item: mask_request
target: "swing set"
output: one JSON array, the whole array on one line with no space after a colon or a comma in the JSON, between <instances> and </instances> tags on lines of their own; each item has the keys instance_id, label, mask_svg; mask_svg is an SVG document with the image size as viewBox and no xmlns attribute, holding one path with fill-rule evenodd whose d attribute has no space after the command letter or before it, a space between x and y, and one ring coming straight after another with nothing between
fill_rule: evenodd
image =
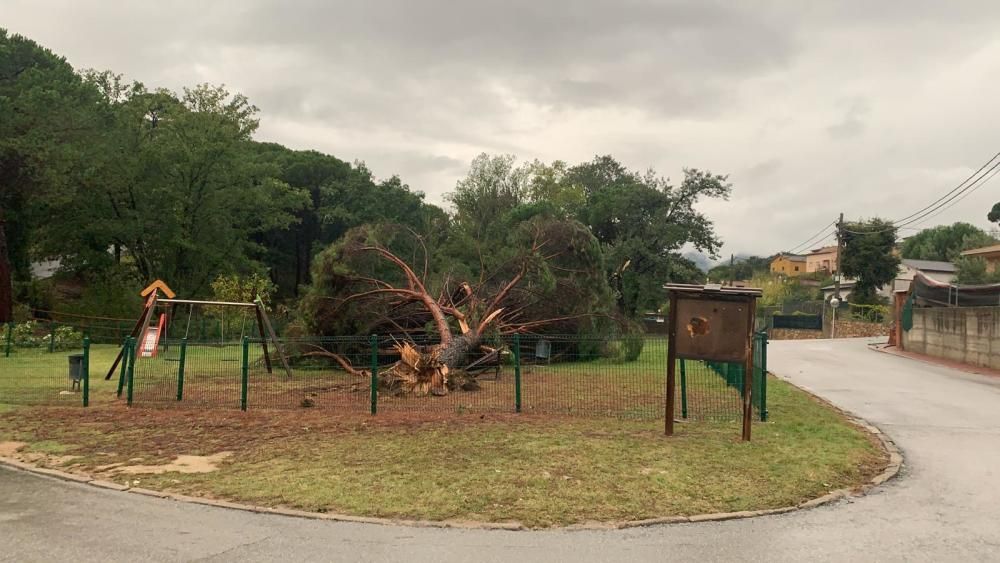
<instances>
[{"instance_id":1,"label":"swing set","mask_svg":"<svg viewBox=\"0 0 1000 563\"><path fill-rule=\"evenodd\" d=\"M139 344L135 358L156 358L160 346L160 342L169 324L172 314L165 311L156 316L158 307L170 307L173 313L179 306L188 305L188 318L183 337L188 338L193 312L195 306L221 307L223 319L221 337L224 343L225 335L225 308L238 308L242 310L241 333L241 340L245 335L247 313L250 309L254 310L267 373L273 373L268 343L270 341L288 377L291 378L291 370L281 347L262 301L259 296L252 302L232 302L178 299L172 290L162 280L156 280L140 294L146 299L142 313L130 333L130 337L135 339ZM124 357L125 348L123 345L104 380L110 380L113 376Z\"/></svg>"}]
</instances>

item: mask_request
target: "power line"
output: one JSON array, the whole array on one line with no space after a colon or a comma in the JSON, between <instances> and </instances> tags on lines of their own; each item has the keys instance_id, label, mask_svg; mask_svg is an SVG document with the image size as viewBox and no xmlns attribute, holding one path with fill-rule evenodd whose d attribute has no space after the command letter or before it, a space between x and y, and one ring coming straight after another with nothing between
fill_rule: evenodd
<instances>
[{"instance_id":1,"label":"power line","mask_svg":"<svg viewBox=\"0 0 1000 563\"><path fill-rule=\"evenodd\" d=\"M814 239L820 236L830 227L835 225L837 221L833 221L823 227L816 233L812 236L807 239L787 252L789 254L794 254L799 251L805 248L814 243Z\"/></svg>"},{"instance_id":2,"label":"power line","mask_svg":"<svg viewBox=\"0 0 1000 563\"><path fill-rule=\"evenodd\" d=\"M911 225L920 223L941 213L948 208L954 205L984 185L1000 171L1000 160L995 163L983 172L1000 154L998 153L960 185L943 196L930 205L915 213L896 221L891 222L892 226L883 230L861 232L844 229L848 233L859 235L873 235L880 234ZM974 178L973 182L965 185Z\"/></svg>"},{"instance_id":3,"label":"power line","mask_svg":"<svg viewBox=\"0 0 1000 563\"><path fill-rule=\"evenodd\" d=\"M930 219L939 215L973 193L981 187L985 185L1000 172L1000 168L994 167L989 175L985 177L980 183L970 190L962 194L961 196L942 207L936 212L918 221L908 224L914 225L923 223Z\"/></svg>"},{"instance_id":4,"label":"power line","mask_svg":"<svg viewBox=\"0 0 1000 563\"><path fill-rule=\"evenodd\" d=\"M989 160L965 180L957 186L927 206L916 212L903 218L891 221L893 224L898 224L922 213L940 202L963 187L967 183L979 174L983 170L989 166L992 162L1000 157L1000 152L998 152Z\"/></svg>"},{"instance_id":5,"label":"power line","mask_svg":"<svg viewBox=\"0 0 1000 563\"><path fill-rule=\"evenodd\" d=\"M996 171L1000 170L1000 162L997 162L971 184L948 198L935 207L926 211L910 220L902 223L897 223L896 227L909 225L917 222L927 217L937 211L943 208L950 203L953 204L960 199L965 197L983 185L996 174Z\"/></svg>"}]
</instances>

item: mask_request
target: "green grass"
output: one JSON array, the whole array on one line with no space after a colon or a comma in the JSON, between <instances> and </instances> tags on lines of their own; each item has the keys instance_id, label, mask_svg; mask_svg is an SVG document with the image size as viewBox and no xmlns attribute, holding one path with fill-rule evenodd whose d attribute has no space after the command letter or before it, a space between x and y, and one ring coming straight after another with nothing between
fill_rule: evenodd
<instances>
[{"instance_id":1,"label":"green grass","mask_svg":"<svg viewBox=\"0 0 1000 563\"><path fill-rule=\"evenodd\" d=\"M816 497L836 488L858 486L883 466L883 455L867 436L845 421L840 414L786 383L770 379L772 422L755 424L753 442L740 443L738 423L710 421L679 424L675 438L662 436L662 421L503 415L482 417L470 415L434 419L394 416L337 418L318 410L229 412L186 410L125 409L112 405L92 409L26 408L0 416L0 440L21 440L60 453L83 456L73 461L75 469L91 473L98 466L141 458L143 463L166 463L179 454L207 455L221 451L235 452L215 473L140 475L141 486L273 506L289 506L311 511L400 518L511 521L540 527L596 520L619 520L781 507ZM106 478L126 480L110 473Z\"/></svg>"},{"instance_id":2,"label":"green grass","mask_svg":"<svg viewBox=\"0 0 1000 563\"><path fill-rule=\"evenodd\" d=\"M648 340L638 360L626 362L610 358L571 362L525 364L522 369L522 410L527 414L584 414L643 419L661 419L666 355L665 340ZM295 369L290 379L277 364L271 374L264 371L262 349L254 344L250 349L249 408L298 408L306 396L320 409L361 414L369 410L368 380L349 375L338 367ZM241 385L241 347L237 342L222 346L191 344L186 349L182 405L234 409L240 407ZM65 353L50 354L38 349L19 351L10 358L0 358L0 402L69 405L81 403L80 394L65 394L69 389ZM428 399L379 394L379 412L424 411L459 413L510 412L514 410L514 368L504 364L499 379L483 378L479 392L454 392L448 397ZM688 412L690 419L736 420L740 414L739 390L725 385L723 378L700 362L686 361L686 385ZM153 358L138 358L135 368L133 397L136 405L177 405L180 345L176 343ZM91 403L96 404L115 400L118 371L110 381L103 380L118 351L116 346L94 345L91 350ZM677 416L681 416L681 378L678 374ZM361 368L368 357L354 352L353 360Z\"/></svg>"}]
</instances>

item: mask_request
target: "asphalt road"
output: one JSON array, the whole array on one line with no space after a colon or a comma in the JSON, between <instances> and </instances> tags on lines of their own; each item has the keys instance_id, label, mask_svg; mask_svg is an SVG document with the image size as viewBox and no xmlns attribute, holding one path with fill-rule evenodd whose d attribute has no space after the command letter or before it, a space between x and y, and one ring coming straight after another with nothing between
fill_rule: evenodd
<instances>
[{"instance_id":1,"label":"asphalt road","mask_svg":"<svg viewBox=\"0 0 1000 563\"><path fill-rule=\"evenodd\" d=\"M870 351L862 340L774 342L769 352L772 371L871 421L894 438L906 457L903 474L866 497L784 515L726 522L676 525L618 531L574 531L517 532L428 529L315 521L218 509L96 489L0 468L0 561L193 561L502 561L508 563L574 561L1000 561L1000 381Z\"/></svg>"}]
</instances>

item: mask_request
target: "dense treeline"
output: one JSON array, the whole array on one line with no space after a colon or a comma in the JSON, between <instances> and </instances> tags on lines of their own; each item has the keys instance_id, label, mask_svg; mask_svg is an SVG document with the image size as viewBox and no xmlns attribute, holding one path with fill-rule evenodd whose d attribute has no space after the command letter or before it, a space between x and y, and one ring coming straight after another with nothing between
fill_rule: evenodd
<instances>
[{"instance_id":1,"label":"dense treeline","mask_svg":"<svg viewBox=\"0 0 1000 563\"><path fill-rule=\"evenodd\" d=\"M589 311L627 322L661 305L660 284L669 281L695 281L703 276L680 252L691 247L712 255L721 246L711 222L694 207L703 198L727 198L731 188L725 177L691 168L676 185L650 171L636 173L607 155L573 166L563 162L518 164L513 156L479 156L448 197L451 211L432 205L395 175L381 180L362 162L351 163L314 151L298 151L254 140L259 110L245 97L217 86L201 85L175 92L128 81L111 72L76 71L63 59L26 38L0 32L0 321L11 316L11 297L37 307L47 298L32 282L31 263L58 259L62 276L74 279L94 301L113 308L115 294L130 304L136 288L154 278L166 279L179 293L189 296L211 295L213 282L221 276L267 275L277 287L277 297L295 305L302 296L315 305L336 291L335 280L347 270L376 266L348 261L341 251L349 241L378 240L425 270L436 292L458 277L499 285L529 259L535 260L525 285L535 296L525 315ZM363 329L362 323L340 318L344 328ZM531 249L540 232L547 237L541 247Z\"/></svg>"}]
</instances>

